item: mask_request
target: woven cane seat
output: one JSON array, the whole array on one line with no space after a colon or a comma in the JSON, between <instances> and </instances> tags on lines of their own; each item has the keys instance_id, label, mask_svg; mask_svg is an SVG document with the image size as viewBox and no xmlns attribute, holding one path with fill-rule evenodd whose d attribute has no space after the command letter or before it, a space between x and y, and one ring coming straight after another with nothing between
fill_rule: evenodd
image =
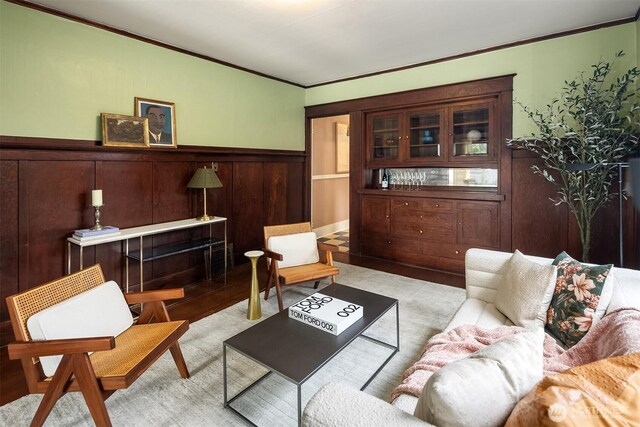
<instances>
[{"instance_id":1,"label":"woven cane seat","mask_svg":"<svg viewBox=\"0 0 640 427\"><path fill-rule=\"evenodd\" d=\"M183 325L188 322L182 321L173 321L168 322L138 325L133 325L115 338L116 344L114 349L108 351L94 352L90 357L93 367L95 373L97 378L116 377L120 377L128 375L132 369L139 365L145 357L147 357L158 344L170 336Z\"/></svg>"}]
</instances>

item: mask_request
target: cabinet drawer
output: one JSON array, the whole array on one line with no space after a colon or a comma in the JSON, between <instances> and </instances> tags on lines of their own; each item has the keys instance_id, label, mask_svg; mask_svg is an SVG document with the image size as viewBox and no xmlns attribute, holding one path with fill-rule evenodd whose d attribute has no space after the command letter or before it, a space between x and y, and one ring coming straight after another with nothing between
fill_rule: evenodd
<instances>
[{"instance_id":1,"label":"cabinet drawer","mask_svg":"<svg viewBox=\"0 0 640 427\"><path fill-rule=\"evenodd\" d=\"M452 212L454 207L454 202L449 200L427 199L422 202L422 208L429 210L434 210Z\"/></svg>"},{"instance_id":2,"label":"cabinet drawer","mask_svg":"<svg viewBox=\"0 0 640 427\"><path fill-rule=\"evenodd\" d=\"M465 253L469 246L460 245L456 244L434 243L429 243L425 242L423 246L423 254L438 257L453 259L461 261L464 261Z\"/></svg>"},{"instance_id":3,"label":"cabinet drawer","mask_svg":"<svg viewBox=\"0 0 640 427\"><path fill-rule=\"evenodd\" d=\"M405 223L393 221L391 227L391 231L393 236L401 236L415 238L420 238L423 236L425 227L418 223Z\"/></svg>"},{"instance_id":4,"label":"cabinet drawer","mask_svg":"<svg viewBox=\"0 0 640 427\"><path fill-rule=\"evenodd\" d=\"M456 235L454 227L443 228L437 227L424 227L422 235L423 241L426 245L430 242L443 243L455 243Z\"/></svg>"},{"instance_id":5,"label":"cabinet drawer","mask_svg":"<svg viewBox=\"0 0 640 427\"><path fill-rule=\"evenodd\" d=\"M422 217L424 226L432 228L449 228L453 229L454 225L454 217L453 212L447 211L422 211Z\"/></svg>"},{"instance_id":6,"label":"cabinet drawer","mask_svg":"<svg viewBox=\"0 0 640 427\"><path fill-rule=\"evenodd\" d=\"M410 199L392 199L392 210L407 209L422 209L422 201L419 199Z\"/></svg>"},{"instance_id":7,"label":"cabinet drawer","mask_svg":"<svg viewBox=\"0 0 640 427\"><path fill-rule=\"evenodd\" d=\"M424 226L426 224L396 223L392 223L392 235L398 237L420 238L424 241L432 242L453 243L455 242L455 233L453 227L444 228Z\"/></svg>"},{"instance_id":8,"label":"cabinet drawer","mask_svg":"<svg viewBox=\"0 0 640 427\"><path fill-rule=\"evenodd\" d=\"M395 236L388 236L377 234L370 234L366 236L362 236L361 250L363 254L380 258L389 259L400 261L408 262L408 258L415 259L419 257L422 245L420 239L403 238Z\"/></svg>"},{"instance_id":9,"label":"cabinet drawer","mask_svg":"<svg viewBox=\"0 0 640 427\"><path fill-rule=\"evenodd\" d=\"M399 222L406 223L422 223L425 217L426 212L424 210L405 208L397 208L393 210L392 217L392 222L399 223Z\"/></svg>"}]
</instances>

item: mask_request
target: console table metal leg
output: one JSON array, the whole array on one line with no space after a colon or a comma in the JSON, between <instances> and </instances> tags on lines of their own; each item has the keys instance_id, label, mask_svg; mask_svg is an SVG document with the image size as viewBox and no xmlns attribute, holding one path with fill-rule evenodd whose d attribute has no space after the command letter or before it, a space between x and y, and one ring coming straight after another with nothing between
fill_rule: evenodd
<instances>
[{"instance_id":1,"label":"console table metal leg","mask_svg":"<svg viewBox=\"0 0 640 427\"><path fill-rule=\"evenodd\" d=\"M125 242L125 288L127 293L129 293L129 256L128 258L129 252L129 239L126 239Z\"/></svg>"},{"instance_id":2,"label":"console table metal leg","mask_svg":"<svg viewBox=\"0 0 640 427\"><path fill-rule=\"evenodd\" d=\"M225 219L224 224L224 282L226 285L227 281L227 223Z\"/></svg>"},{"instance_id":3,"label":"console table metal leg","mask_svg":"<svg viewBox=\"0 0 640 427\"><path fill-rule=\"evenodd\" d=\"M83 248L81 245L79 248L79 269L82 270L83 268Z\"/></svg>"},{"instance_id":4,"label":"console table metal leg","mask_svg":"<svg viewBox=\"0 0 640 427\"><path fill-rule=\"evenodd\" d=\"M140 240L139 248L140 270L140 291L141 293L144 289L144 268L143 247L143 238L141 235ZM141 307L142 309L142 305L141 303Z\"/></svg>"}]
</instances>

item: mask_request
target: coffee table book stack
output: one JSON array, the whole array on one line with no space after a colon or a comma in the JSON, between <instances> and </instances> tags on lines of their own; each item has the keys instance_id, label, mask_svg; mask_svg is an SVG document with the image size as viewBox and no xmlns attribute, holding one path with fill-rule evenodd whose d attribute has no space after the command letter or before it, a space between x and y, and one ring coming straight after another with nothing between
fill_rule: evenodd
<instances>
[{"instance_id":1,"label":"coffee table book stack","mask_svg":"<svg viewBox=\"0 0 640 427\"><path fill-rule=\"evenodd\" d=\"M316 293L308 297L289 307L289 317L334 335L338 335L348 328L363 316L363 307L340 299L319 293Z\"/></svg>"},{"instance_id":2,"label":"coffee table book stack","mask_svg":"<svg viewBox=\"0 0 640 427\"><path fill-rule=\"evenodd\" d=\"M120 229L117 227L109 226L105 226L99 230L85 229L75 230L72 237L80 241L84 241L96 238L116 235L120 235Z\"/></svg>"}]
</instances>

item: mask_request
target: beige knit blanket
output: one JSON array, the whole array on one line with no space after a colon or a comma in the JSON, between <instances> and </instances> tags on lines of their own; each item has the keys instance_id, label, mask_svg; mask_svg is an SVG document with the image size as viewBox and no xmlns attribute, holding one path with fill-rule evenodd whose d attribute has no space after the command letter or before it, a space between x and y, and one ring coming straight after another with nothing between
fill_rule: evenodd
<instances>
[{"instance_id":1,"label":"beige knit blanket","mask_svg":"<svg viewBox=\"0 0 640 427\"><path fill-rule=\"evenodd\" d=\"M544 348L544 375L562 372L570 368L613 356L635 353L640 353L640 310L632 308L622 308L607 314L573 347L566 351L555 342L549 335L545 335ZM400 394L405 393L419 397L429 377L437 370L450 362L461 359L501 339L526 331L525 328L514 326L503 326L487 329L471 325L464 325L455 328L448 332L437 334L427 342L421 357L415 364L405 371L402 383L394 389L390 399L392 403Z\"/></svg>"}]
</instances>

